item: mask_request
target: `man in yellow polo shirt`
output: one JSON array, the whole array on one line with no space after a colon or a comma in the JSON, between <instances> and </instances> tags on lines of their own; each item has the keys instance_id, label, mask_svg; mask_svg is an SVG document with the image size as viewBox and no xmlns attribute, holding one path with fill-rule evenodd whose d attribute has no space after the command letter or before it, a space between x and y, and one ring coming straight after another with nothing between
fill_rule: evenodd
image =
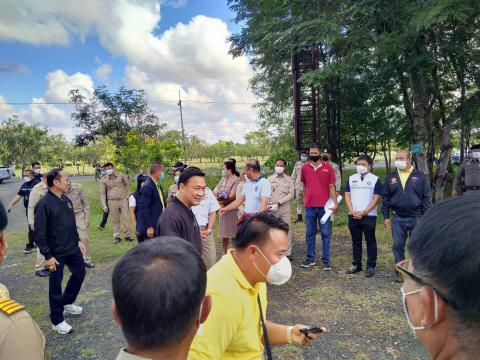
<instances>
[{"instance_id":1,"label":"man in yellow polo shirt","mask_svg":"<svg viewBox=\"0 0 480 360\"><path fill-rule=\"evenodd\" d=\"M267 304L267 295L266 282L277 285L283 284L289 280L292 271L290 262L286 256L288 249L288 225L268 214L258 213L245 221L240 228L234 241L234 249L230 250L222 259L209 270L207 277L207 293L212 299L212 308L209 317L195 337L189 355L189 359L263 359L264 350L269 354L271 345L292 343L304 346L317 336L312 333L304 334L300 332L304 325L287 326L276 324L265 319Z\"/></svg>"}]
</instances>

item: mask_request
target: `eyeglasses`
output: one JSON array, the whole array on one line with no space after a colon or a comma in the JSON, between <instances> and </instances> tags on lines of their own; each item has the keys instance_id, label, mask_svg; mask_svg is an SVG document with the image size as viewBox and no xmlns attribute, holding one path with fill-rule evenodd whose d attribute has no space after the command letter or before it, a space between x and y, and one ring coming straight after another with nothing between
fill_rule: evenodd
<instances>
[{"instance_id":1,"label":"eyeglasses","mask_svg":"<svg viewBox=\"0 0 480 360\"><path fill-rule=\"evenodd\" d=\"M429 287L434 290L437 295L448 305L455 309L459 308L457 304L456 304L433 285L425 281L418 276L414 274L408 270L408 266L410 262L410 259L406 259L396 264L396 268L400 277L403 282L405 281L405 276L406 276L418 284L422 286Z\"/></svg>"}]
</instances>

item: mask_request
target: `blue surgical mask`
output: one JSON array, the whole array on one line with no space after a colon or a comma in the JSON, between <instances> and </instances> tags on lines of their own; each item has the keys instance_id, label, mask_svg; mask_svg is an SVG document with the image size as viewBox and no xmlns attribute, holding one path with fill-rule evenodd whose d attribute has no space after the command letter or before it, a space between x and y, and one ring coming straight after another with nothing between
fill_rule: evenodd
<instances>
[{"instance_id":1,"label":"blue surgical mask","mask_svg":"<svg viewBox=\"0 0 480 360\"><path fill-rule=\"evenodd\" d=\"M221 175L223 177L227 176L226 175L226 174L225 170L222 170Z\"/></svg>"},{"instance_id":2,"label":"blue surgical mask","mask_svg":"<svg viewBox=\"0 0 480 360\"><path fill-rule=\"evenodd\" d=\"M165 174L163 171L160 175L160 178L159 178L162 182L165 178Z\"/></svg>"},{"instance_id":3,"label":"blue surgical mask","mask_svg":"<svg viewBox=\"0 0 480 360\"><path fill-rule=\"evenodd\" d=\"M175 175L174 178L175 183L178 185L179 180L179 176L177 175Z\"/></svg>"}]
</instances>

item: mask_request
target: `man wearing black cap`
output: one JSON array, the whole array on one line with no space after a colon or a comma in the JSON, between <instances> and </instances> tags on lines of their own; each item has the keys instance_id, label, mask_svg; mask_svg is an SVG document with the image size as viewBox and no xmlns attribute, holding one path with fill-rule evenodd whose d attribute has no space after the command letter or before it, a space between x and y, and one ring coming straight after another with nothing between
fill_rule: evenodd
<instances>
[{"instance_id":1,"label":"man wearing black cap","mask_svg":"<svg viewBox=\"0 0 480 360\"><path fill-rule=\"evenodd\" d=\"M291 177L295 184L296 211L297 217L295 223L303 221L304 203L304 189L303 184L301 180L301 170L303 166L308 160L308 151L303 149L300 153L300 160L297 161L292 172Z\"/></svg>"},{"instance_id":2,"label":"man wearing black cap","mask_svg":"<svg viewBox=\"0 0 480 360\"><path fill-rule=\"evenodd\" d=\"M455 197L461 195L462 191L461 186L463 182L465 186L465 191L468 193L480 193L480 144L476 144L471 147L471 155L464 160L460 168L455 177L452 192L452 196Z\"/></svg>"}]
</instances>

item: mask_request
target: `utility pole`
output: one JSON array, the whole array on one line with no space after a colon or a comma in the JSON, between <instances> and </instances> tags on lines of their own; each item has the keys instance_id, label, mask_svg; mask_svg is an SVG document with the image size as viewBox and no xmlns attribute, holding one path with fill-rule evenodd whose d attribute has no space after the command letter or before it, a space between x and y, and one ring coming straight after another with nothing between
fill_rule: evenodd
<instances>
[{"instance_id":1,"label":"utility pole","mask_svg":"<svg viewBox=\"0 0 480 360\"><path fill-rule=\"evenodd\" d=\"M183 145L184 155L184 163L185 165L187 161L186 154L186 143L184 127L183 119L182 106L180 89L179 91L179 99L178 104L180 111L180 115L182 134Z\"/></svg>"}]
</instances>

